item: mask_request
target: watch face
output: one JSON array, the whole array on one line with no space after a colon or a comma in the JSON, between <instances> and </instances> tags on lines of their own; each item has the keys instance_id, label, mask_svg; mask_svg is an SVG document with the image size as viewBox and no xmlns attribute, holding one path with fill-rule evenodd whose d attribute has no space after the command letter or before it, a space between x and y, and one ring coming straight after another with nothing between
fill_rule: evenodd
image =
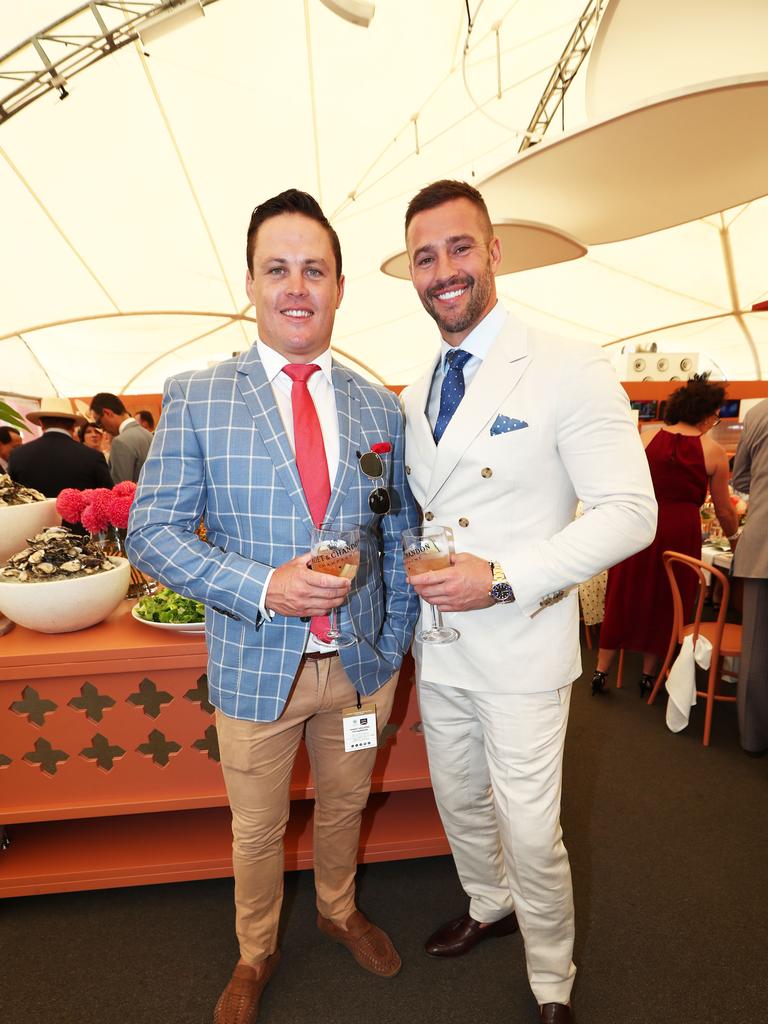
<instances>
[{"instance_id":1,"label":"watch face","mask_svg":"<svg viewBox=\"0 0 768 1024\"><path fill-rule=\"evenodd\" d=\"M507 582L497 582L491 588L490 593L493 599L499 603L507 603L514 600L514 593L511 585Z\"/></svg>"}]
</instances>

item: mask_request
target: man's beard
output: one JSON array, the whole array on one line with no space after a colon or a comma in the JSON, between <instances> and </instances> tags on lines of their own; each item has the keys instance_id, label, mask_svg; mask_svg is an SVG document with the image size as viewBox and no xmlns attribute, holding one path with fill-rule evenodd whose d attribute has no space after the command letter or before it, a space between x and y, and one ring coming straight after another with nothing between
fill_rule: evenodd
<instances>
[{"instance_id":1,"label":"man's beard","mask_svg":"<svg viewBox=\"0 0 768 1024\"><path fill-rule=\"evenodd\" d=\"M437 324L441 332L445 334L461 333L470 330L479 322L491 296L493 274L489 264L479 279L468 275L461 275L431 290L422 300L425 309ZM434 305L433 294L451 289L465 287L470 289L468 304L465 308L447 316L439 312Z\"/></svg>"}]
</instances>

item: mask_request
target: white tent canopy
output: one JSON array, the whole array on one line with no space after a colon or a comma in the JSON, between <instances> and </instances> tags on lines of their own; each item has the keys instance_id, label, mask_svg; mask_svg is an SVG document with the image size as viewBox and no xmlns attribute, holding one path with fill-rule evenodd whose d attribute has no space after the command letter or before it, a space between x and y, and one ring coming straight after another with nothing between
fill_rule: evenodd
<instances>
[{"instance_id":1,"label":"white tent canopy","mask_svg":"<svg viewBox=\"0 0 768 1024\"><path fill-rule=\"evenodd\" d=\"M548 81L588 3L578 0L379 0L369 28L351 26L316 0L216 0L197 21L145 45L131 43L67 80L65 100L53 89L0 124L0 183L4 268L0 283L0 391L33 394L154 393L171 372L204 366L249 346L256 331L244 291L246 227L253 205L291 185L315 193L340 234L348 284L333 338L338 354L388 383L408 383L428 364L437 343L436 331L408 283L382 275L379 264L403 247L402 224L406 202L424 183L442 176L480 182L513 160ZM768 237L768 199L647 236L593 247L582 259L502 277L499 288L504 302L524 320L613 348L625 339L654 340L666 351L697 351L728 378L755 377L755 351L768 366L768 316L730 316L768 298L765 241ZM606 63L605 82L590 68L590 109L603 88L619 101L617 46L633 54L625 108L643 101L637 81L646 62L649 97L682 85L667 81L649 43L663 35L671 68L676 45L696 49L691 33L707 29L706 8L751 8L750 51L735 68L732 45L721 75L768 73L765 4L757 0L697 3L677 27L665 20L659 0L642 0L650 32L644 36L618 12L633 10L629 0L612 0L614 23L594 51ZM68 13L75 0L39 0L34 4L6 4L0 22L0 53ZM585 122L586 63L575 79L546 137ZM492 216L530 220L524 197L507 196L492 205ZM110 29L124 22L137 3L98 5ZM717 49L703 47L708 79L720 77L712 62ZM735 159L751 138L723 139ZM94 32L92 15L85 13L70 31ZM65 47L51 40L43 48L55 60ZM16 57L18 70L28 69L35 53ZM0 93L8 94L14 82L1 78ZM475 20L468 36L467 5Z\"/></svg>"}]
</instances>

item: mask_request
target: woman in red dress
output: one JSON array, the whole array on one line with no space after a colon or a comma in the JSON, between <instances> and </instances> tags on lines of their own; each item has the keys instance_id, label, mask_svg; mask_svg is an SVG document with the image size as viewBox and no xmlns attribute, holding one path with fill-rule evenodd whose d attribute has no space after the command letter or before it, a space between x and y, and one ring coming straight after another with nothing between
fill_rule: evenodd
<instances>
[{"instance_id":1,"label":"woman in red dress","mask_svg":"<svg viewBox=\"0 0 768 1024\"><path fill-rule=\"evenodd\" d=\"M602 692L617 648L643 652L640 693L643 697L653 685L659 660L666 655L673 624L673 608L670 588L662 560L662 552L670 550L701 558L700 510L709 489L717 517L728 539L737 532L738 518L730 502L728 487L729 469L726 451L706 434L719 422L718 411L725 394L724 386L708 382L707 375L695 376L668 399L663 427L642 434L658 504L658 525L655 539L649 547L612 568L608 575L605 614L601 629L597 668L592 681L592 695ZM697 587L695 575L687 571L678 578L686 617L692 612Z\"/></svg>"}]
</instances>

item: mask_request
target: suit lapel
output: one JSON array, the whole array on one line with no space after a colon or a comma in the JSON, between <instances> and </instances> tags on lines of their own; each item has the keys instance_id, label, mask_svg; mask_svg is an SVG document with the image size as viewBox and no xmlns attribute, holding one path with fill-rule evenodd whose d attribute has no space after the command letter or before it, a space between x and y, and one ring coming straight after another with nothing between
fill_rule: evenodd
<instances>
[{"instance_id":1,"label":"suit lapel","mask_svg":"<svg viewBox=\"0 0 768 1024\"><path fill-rule=\"evenodd\" d=\"M255 345L238 360L237 388L251 415L267 452L271 459L285 492L293 504L299 517L305 520L309 530L313 524L296 466L295 457L285 432L282 420L276 404L272 387L266 376Z\"/></svg>"},{"instance_id":2,"label":"suit lapel","mask_svg":"<svg viewBox=\"0 0 768 1024\"><path fill-rule=\"evenodd\" d=\"M517 385L530 362L527 343L527 333L524 326L510 317L485 358L465 396L451 420L440 441L426 495L426 502L432 501L475 438L495 416L499 407Z\"/></svg>"},{"instance_id":3,"label":"suit lapel","mask_svg":"<svg viewBox=\"0 0 768 1024\"><path fill-rule=\"evenodd\" d=\"M339 461L336 477L332 484L331 494L325 517L325 523L331 525L337 517L342 503L347 493L359 476L360 472L356 451L360 450L361 436L360 402L355 383L346 368L334 362L332 366L332 379L335 393L339 434Z\"/></svg>"},{"instance_id":4,"label":"suit lapel","mask_svg":"<svg viewBox=\"0 0 768 1024\"><path fill-rule=\"evenodd\" d=\"M436 450L433 433L428 418L428 406L432 382L440 359L440 350L428 371L410 387L408 404L410 408L409 419L411 428L420 441L428 438L433 450Z\"/></svg>"}]
</instances>

